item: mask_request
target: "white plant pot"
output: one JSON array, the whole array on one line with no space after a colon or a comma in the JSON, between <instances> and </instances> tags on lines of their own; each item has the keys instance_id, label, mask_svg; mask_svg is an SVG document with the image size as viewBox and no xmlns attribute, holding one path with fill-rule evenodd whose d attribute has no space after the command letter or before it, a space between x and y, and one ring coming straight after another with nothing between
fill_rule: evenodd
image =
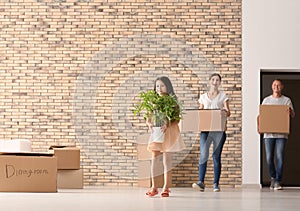
<instances>
[{"instance_id":1,"label":"white plant pot","mask_svg":"<svg viewBox=\"0 0 300 211\"><path fill-rule=\"evenodd\" d=\"M161 131L161 127L153 127L152 130L153 131L152 134L153 139L152 141L156 143L163 143L164 141L164 133L165 132Z\"/></svg>"}]
</instances>

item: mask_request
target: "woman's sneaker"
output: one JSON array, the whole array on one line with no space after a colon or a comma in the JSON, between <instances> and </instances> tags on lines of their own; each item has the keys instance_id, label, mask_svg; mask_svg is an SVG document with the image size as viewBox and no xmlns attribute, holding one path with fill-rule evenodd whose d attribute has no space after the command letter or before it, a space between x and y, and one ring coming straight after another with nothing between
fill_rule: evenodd
<instances>
[{"instance_id":1,"label":"woman's sneaker","mask_svg":"<svg viewBox=\"0 0 300 211\"><path fill-rule=\"evenodd\" d=\"M214 186L213 191L216 192L220 192L220 188L219 188L218 184L215 183Z\"/></svg>"},{"instance_id":2,"label":"woman's sneaker","mask_svg":"<svg viewBox=\"0 0 300 211\"><path fill-rule=\"evenodd\" d=\"M275 182L275 178L272 177L271 180L270 185L270 189L273 190L274 188Z\"/></svg>"},{"instance_id":3,"label":"woman's sneaker","mask_svg":"<svg viewBox=\"0 0 300 211\"><path fill-rule=\"evenodd\" d=\"M194 189L198 190L203 192L205 190L205 186L203 182L199 182L197 183L193 183L192 186Z\"/></svg>"},{"instance_id":4,"label":"woman's sneaker","mask_svg":"<svg viewBox=\"0 0 300 211\"><path fill-rule=\"evenodd\" d=\"M274 190L282 190L283 189L279 182L275 182L274 186Z\"/></svg>"}]
</instances>

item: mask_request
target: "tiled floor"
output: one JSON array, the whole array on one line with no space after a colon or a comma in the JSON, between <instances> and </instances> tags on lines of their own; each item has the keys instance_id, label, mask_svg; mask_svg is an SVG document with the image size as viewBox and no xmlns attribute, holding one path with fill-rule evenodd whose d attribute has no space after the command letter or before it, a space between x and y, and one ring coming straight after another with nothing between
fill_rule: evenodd
<instances>
[{"instance_id":1,"label":"tiled floor","mask_svg":"<svg viewBox=\"0 0 300 211\"><path fill-rule=\"evenodd\" d=\"M295 188L291 188L280 191L272 191L267 188L222 189L221 192L216 193L209 189L204 192L200 192L196 191L191 188L172 188L170 198L162 198L159 196L151 198L145 195L146 188L130 187L90 187L82 189L62 189L55 193L0 193L0 211L14 211L18 210L23 211L70 211L110 210L117 211L146 211L150 210L157 211L196 210L215 211L219 210L242 211L247 210L251 211L262 210L279 211L300 210L300 189Z\"/></svg>"}]
</instances>

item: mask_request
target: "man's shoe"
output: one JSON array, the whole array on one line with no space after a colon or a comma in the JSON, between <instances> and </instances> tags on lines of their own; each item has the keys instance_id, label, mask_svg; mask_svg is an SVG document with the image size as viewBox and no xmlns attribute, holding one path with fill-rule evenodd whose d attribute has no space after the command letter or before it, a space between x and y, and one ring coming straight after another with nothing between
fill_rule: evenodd
<instances>
[{"instance_id":1,"label":"man's shoe","mask_svg":"<svg viewBox=\"0 0 300 211\"><path fill-rule=\"evenodd\" d=\"M271 178L270 189L273 190L274 188L275 182L275 178Z\"/></svg>"},{"instance_id":2,"label":"man's shoe","mask_svg":"<svg viewBox=\"0 0 300 211\"><path fill-rule=\"evenodd\" d=\"M274 190L282 190L283 189L279 182L275 182L274 186Z\"/></svg>"},{"instance_id":3,"label":"man's shoe","mask_svg":"<svg viewBox=\"0 0 300 211\"><path fill-rule=\"evenodd\" d=\"M198 190L203 192L205 190L205 186L203 182L199 182L197 183L193 183L192 186L194 189Z\"/></svg>"},{"instance_id":4,"label":"man's shoe","mask_svg":"<svg viewBox=\"0 0 300 211\"><path fill-rule=\"evenodd\" d=\"M214 186L213 191L216 192L220 192L220 188L219 188L218 184L215 183Z\"/></svg>"}]
</instances>

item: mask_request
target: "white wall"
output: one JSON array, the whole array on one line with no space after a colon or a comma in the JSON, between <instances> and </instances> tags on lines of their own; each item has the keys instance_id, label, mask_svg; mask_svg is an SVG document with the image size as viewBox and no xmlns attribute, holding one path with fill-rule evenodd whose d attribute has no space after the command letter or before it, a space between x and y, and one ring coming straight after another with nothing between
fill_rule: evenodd
<instances>
[{"instance_id":1,"label":"white wall","mask_svg":"<svg viewBox=\"0 0 300 211\"><path fill-rule=\"evenodd\" d=\"M260 138L257 132L256 123L256 118L258 114L258 106L260 102L260 69L276 69L274 70L300 69L300 0L243 0L242 16L243 32L243 52L242 73L243 83L242 87L243 109L242 115L243 123L242 127L243 171L243 185L260 184L260 146L259 142Z\"/></svg>"}]
</instances>

